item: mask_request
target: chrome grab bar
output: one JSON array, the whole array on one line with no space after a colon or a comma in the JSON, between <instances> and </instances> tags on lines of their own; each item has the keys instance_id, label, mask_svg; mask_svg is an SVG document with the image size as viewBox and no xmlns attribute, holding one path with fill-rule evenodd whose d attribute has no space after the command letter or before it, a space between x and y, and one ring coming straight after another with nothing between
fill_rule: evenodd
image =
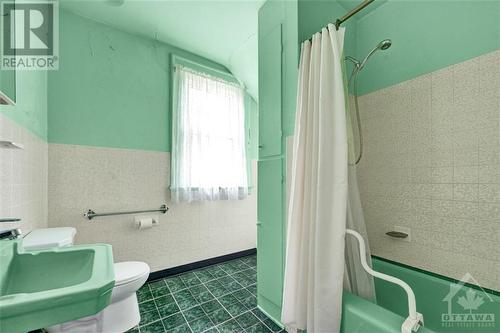
<instances>
[{"instance_id":1,"label":"chrome grab bar","mask_svg":"<svg viewBox=\"0 0 500 333\"><path fill-rule=\"evenodd\" d=\"M411 287L405 282L397 278L374 270L367 264L366 255L366 246L363 237L357 231L350 229L346 229L346 233L356 238L359 244L360 259L362 266L368 274L373 276L398 285L405 290L408 298L408 309L409 315L402 324L401 331L403 333L408 333L417 332L420 327L423 326L423 318L422 314L418 313L416 309L416 302L414 293Z\"/></svg>"},{"instance_id":2,"label":"chrome grab bar","mask_svg":"<svg viewBox=\"0 0 500 333\"><path fill-rule=\"evenodd\" d=\"M159 212L163 214L165 214L169 209L164 203L159 209L149 210L130 211L124 212L117 212L101 213L97 213L90 209L82 215L89 220L91 220L96 217L111 216L118 215L139 214L144 213L155 212Z\"/></svg>"},{"instance_id":3,"label":"chrome grab bar","mask_svg":"<svg viewBox=\"0 0 500 333\"><path fill-rule=\"evenodd\" d=\"M0 223L3 222L17 222L21 221L21 218L0 218Z\"/></svg>"}]
</instances>

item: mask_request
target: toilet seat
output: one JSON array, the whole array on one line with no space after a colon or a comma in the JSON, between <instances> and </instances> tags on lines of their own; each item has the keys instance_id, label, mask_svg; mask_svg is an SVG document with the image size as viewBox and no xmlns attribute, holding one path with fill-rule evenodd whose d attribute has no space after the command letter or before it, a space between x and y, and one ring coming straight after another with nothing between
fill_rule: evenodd
<instances>
[{"instance_id":1,"label":"toilet seat","mask_svg":"<svg viewBox=\"0 0 500 333\"><path fill-rule=\"evenodd\" d=\"M150 269L148 265L143 262L139 262L132 261L128 262L122 262L114 264L115 281L115 286L118 286L126 284L142 279L145 275L149 275Z\"/></svg>"}]
</instances>

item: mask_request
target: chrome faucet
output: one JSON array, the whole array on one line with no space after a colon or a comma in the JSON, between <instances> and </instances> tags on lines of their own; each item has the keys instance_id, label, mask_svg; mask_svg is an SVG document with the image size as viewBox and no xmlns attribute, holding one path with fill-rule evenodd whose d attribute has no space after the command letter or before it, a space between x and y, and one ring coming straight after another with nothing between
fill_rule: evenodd
<instances>
[{"instance_id":1,"label":"chrome faucet","mask_svg":"<svg viewBox=\"0 0 500 333\"><path fill-rule=\"evenodd\" d=\"M21 234L21 230L17 228L13 228L15 229L9 229L0 231L0 240L6 239L13 240L18 238Z\"/></svg>"}]
</instances>

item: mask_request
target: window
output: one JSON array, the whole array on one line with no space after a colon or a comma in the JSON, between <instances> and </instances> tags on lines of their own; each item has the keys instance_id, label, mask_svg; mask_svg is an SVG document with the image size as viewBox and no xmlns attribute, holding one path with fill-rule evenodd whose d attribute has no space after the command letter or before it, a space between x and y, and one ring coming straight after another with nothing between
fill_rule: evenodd
<instances>
[{"instance_id":1,"label":"window","mask_svg":"<svg viewBox=\"0 0 500 333\"><path fill-rule=\"evenodd\" d=\"M171 192L173 201L216 200L243 199L248 193L247 167L245 137L245 119L243 93L242 88L237 85L212 76L197 72L186 67L176 66L175 78L177 86L176 105L173 114L172 163L172 177Z\"/></svg>"}]
</instances>

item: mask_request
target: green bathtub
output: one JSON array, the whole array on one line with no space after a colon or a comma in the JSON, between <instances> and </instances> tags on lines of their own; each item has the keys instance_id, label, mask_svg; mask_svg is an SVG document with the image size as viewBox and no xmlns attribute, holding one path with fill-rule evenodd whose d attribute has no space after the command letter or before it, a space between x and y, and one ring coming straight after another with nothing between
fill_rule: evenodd
<instances>
[{"instance_id":1,"label":"green bathtub","mask_svg":"<svg viewBox=\"0 0 500 333\"><path fill-rule=\"evenodd\" d=\"M455 280L409 267L380 258L373 257L373 268L377 271L400 278L411 286L416 296L417 311L423 314L426 332L447 333L487 333L500 332L500 292L486 290L466 284L457 284ZM408 310L406 294L400 287L379 279L375 279L377 302L380 307L373 309L373 317L367 314L368 310L364 311L365 321L371 322L391 322L390 327L378 331L376 325L374 330L358 330L351 323L356 317L351 315L352 308L369 307L370 302L362 303L359 297L348 294L344 297L344 307L347 311L343 332L347 333L364 332L400 332L392 328L399 328L402 318L408 316ZM399 322L392 317L395 314L399 316Z\"/></svg>"}]
</instances>

